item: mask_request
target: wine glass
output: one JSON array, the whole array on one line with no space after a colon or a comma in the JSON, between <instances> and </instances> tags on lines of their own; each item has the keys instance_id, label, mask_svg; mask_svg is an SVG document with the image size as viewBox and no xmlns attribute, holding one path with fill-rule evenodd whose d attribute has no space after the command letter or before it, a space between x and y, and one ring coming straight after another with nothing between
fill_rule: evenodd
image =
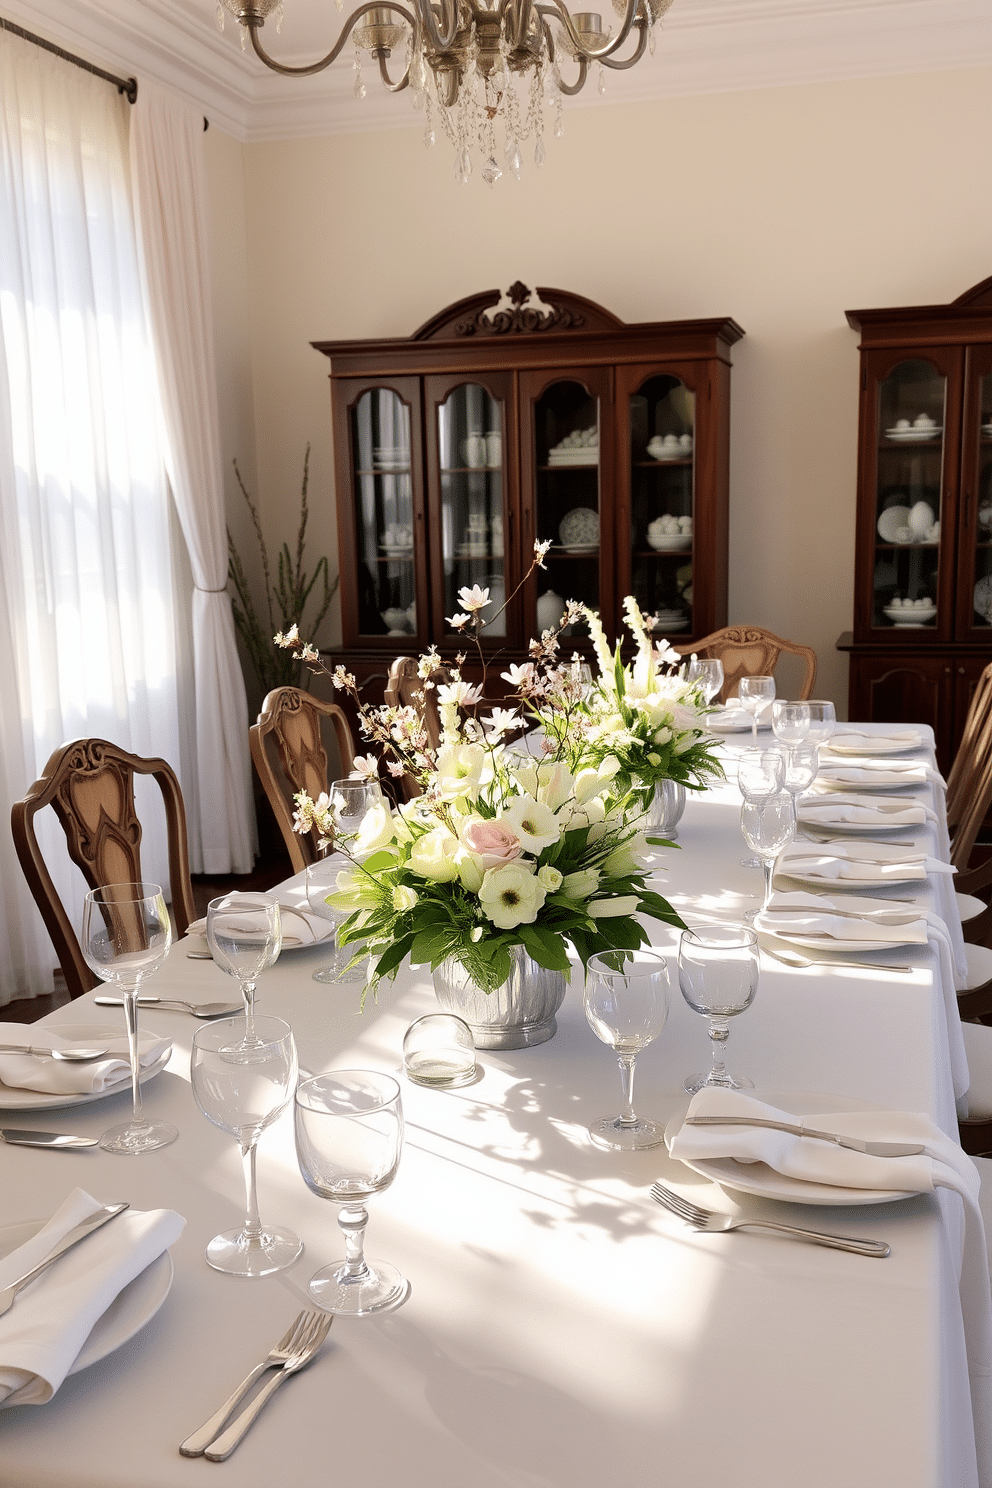
<instances>
[{"instance_id":1,"label":"wine glass","mask_svg":"<svg viewBox=\"0 0 992 1488\"><path fill-rule=\"evenodd\" d=\"M275 963L280 953L282 941L281 916L278 902L267 894L235 892L211 901L208 906L206 931L209 948L216 964L239 982L245 1005L246 1019L243 1047L249 1047L256 1042L254 1026L254 997L258 975Z\"/></svg>"},{"instance_id":2,"label":"wine glass","mask_svg":"<svg viewBox=\"0 0 992 1488\"><path fill-rule=\"evenodd\" d=\"M261 1277L286 1268L302 1253L303 1242L292 1230L262 1226L258 1212L256 1185L256 1150L259 1136L289 1104L297 1087L299 1068L292 1028L278 1017L260 1016L254 1020L256 1040L249 1050L244 1050L241 1019L223 1019L201 1027L193 1037L190 1069L192 1090L197 1106L212 1123L235 1137L240 1147L246 1187L246 1214L243 1228L223 1232L212 1239L204 1252L209 1265L232 1276Z\"/></svg>"},{"instance_id":3,"label":"wine glass","mask_svg":"<svg viewBox=\"0 0 992 1488\"><path fill-rule=\"evenodd\" d=\"M785 761L781 750L774 748L763 749L748 748L742 751L738 759L738 784L745 801L757 801L776 794L784 789ZM754 868L760 866L760 860L752 856L740 860L741 866Z\"/></svg>"},{"instance_id":4,"label":"wine glass","mask_svg":"<svg viewBox=\"0 0 992 1488\"><path fill-rule=\"evenodd\" d=\"M326 1311L357 1317L398 1304L406 1295L409 1285L395 1267L382 1261L367 1262L362 1248L368 1216L364 1200L391 1184L398 1168L403 1138L403 1119L399 1083L388 1075L366 1070L341 1070L319 1075L301 1083L296 1094L296 1149L301 1172L308 1187L318 1195L342 1206L337 1220L344 1236L345 1257L318 1271L309 1282L309 1295Z\"/></svg>"},{"instance_id":5,"label":"wine glass","mask_svg":"<svg viewBox=\"0 0 992 1488\"><path fill-rule=\"evenodd\" d=\"M808 703L783 700L775 700L772 705L772 727L775 738L782 744L789 746L800 744L805 740L810 730L811 716Z\"/></svg>"},{"instance_id":6,"label":"wine glass","mask_svg":"<svg viewBox=\"0 0 992 1488\"><path fill-rule=\"evenodd\" d=\"M765 885L761 911L767 910L771 894L775 860L784 847L794 838L796 826L795 799L787 791L755 801L744 801L741 811L741 828L746 843L759 857L764 873ZM756 911L748 911L744 918L753 919Z\"/></svg>"},{"instance_id":7,"label":"wine glass","mask_svg":"<svg viewBox=\"0 0 992 1488\"><path fill-rule=\"evenodd\" d=\"M687 671L687 681L698 685L708 706L718 694L723 686L724 676L723 662L718 658L694 658L690 661Z\"/></svg>"},{"instance_id":8,"label":"wine glass","mask_svg":"<svg viewBox=\"0 0 992 1488\"><path fill-rule=\"evenodd\" d=\"M757 746L757 717L762 708L775 697L775 682L773 677L764 675L741 677L738 690L739 702L751 717L753 744Z\"/></svg>"},{"instance_id":9,"label":"wine glass","mask_svg":"<svg viewBox=\"0 0 992 1488\"><path fill-rule=\"evenodd\" d=\"M351 970L347 969L354 951L354 945L340 946L337 939L337 929L348 916L348 911L335 908L327 903L327 896L337 889L337 874L348 866L348 860L340 854L323 857L306 867L306 890L308 904L312 912L320 916L334 927L334 956L329 965L315 970L311 978L322 985L365 980L365 971L361 965Z\"/></svg>"},{"instance_id":10,"label":"wine glass","mask_svg":"<svg viewBox=\"0 0 992 1488\"><path fill-rule=\"evenodd\" d=\"M758 952L756 931L742 926L722 926L681 933L678 961L679 984L684 998L692 1009L708 1018L712 1053L712 1067L708 1073L689 1076L682 1084L689 1095L708 1085L731 1089L753 1089L753 1082L743 1077L733 1078L726 1069L724 1055L729 1033L729 1019L745 1011L754 999L758 983Z\"/></svg>"},{"instance_id":11,"label":"wine glass","mask_svg":"<svg viewBox=\"0 0 992 1488\"><path fill-rule=\"evenodd\" d=\"M140 985L164 965L172 940L171 922L160 885L149 883L128 883L100 886L85 895L81 943L86 962L101 980L116 984L122 995L127 1030L132 1088L132 1114L129 1122L106 1130L99 1145L108 1152L125 1155L137 1155L169 1145L178 1138L178 1129L168 1121L150 1121L143 1116L140 1082L140 1061L137 1038L137 996Z\"/></svg>"},{"instance_id":12,"label":"wine glass","mask_svg":"<svg viewBox=\"0 0 992 1488\"><path fill-rule=\"evenodd\" d=\"M636 1055L660 1034L667 1020L669 1008L669 974L665 958L656 952L612 950L589 958L584 997L586 1019L599 1040L616 1050L623 1092L623 1110L618 1117L604 1117L590 1125L589 1135L596 1144L609 1149L629 1151L656 1146L663 1141L663 1126L635 1116L632 1101Z\"/></svg>"},{"instance_id":13,"label":"wine glass","mask_svg":"<svg viewBox=\"0 0 992 1488\"><path fill-rule=\"evenodd\" d=\"M819 771L819 751L815 744L804 743L783 751L785 765L783 787L798 805L797 798L812 785Z\"/></svg>"},{"instance_id":14,"label":"wine glass","mask_svg":"<svg viewBox=\"0 0 992 1488\"><path fill-rule=\"evenodd\" d=\"M810 711L810 727L806 737L806 742L819 745L826 742L833 734L836 724L836 713L834 704L827 700L809 700L807 705Z\"/></svg>"},{"instance_id":15,"label":"wine glass","mask_svg":"<svg viewBox=\"0 0 992 1488\"><path fill-rule=\"evenodd\" d=\"M336 779L329 789L329 807L333 816L335 841L347 849L357 836L366 812L381 799L381 789L376 781L373 785L358 778Z\"/></svg>"}]
</instances>

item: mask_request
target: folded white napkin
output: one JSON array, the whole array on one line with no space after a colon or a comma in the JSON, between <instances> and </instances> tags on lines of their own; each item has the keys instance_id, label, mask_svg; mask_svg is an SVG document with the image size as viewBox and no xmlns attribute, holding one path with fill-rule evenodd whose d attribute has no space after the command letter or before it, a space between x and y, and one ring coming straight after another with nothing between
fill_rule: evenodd
<instances>
[{"instance_id":1,"label":"folded white napkin","mask_svg":"<svg viewBox=\"0 0 992 1488\"><path fill-rule=\"evenodd\" d=\"M921 801L908 797L862 795L837 791L805 795L797 801L797 815L799 820L822 825L843 824L876 827L896 827L938 822L937 814Z\"/></svg>"},{"instance_id":2,"label":"folded white napkin","mask_svg":"<svg viewBox=\"0 0 992 1488\"><path fill-rule=\"evenodd\" d=\"M954 874L954 868L930 856L916 843L902 844L859 840L820 846L815 844L794 842L778 858L776 868L777 874L803 878L814 878L826 881L852 879L876 882L922 880L929 875Z\"/></svg>"},{"instance_id":3,"label":"folded white napkin","mask_svg":"<svg viewBox=\"0 0 992 1488\"><path fill-rule=\"evenodd\" d=\"M53 1094L98 1093L120 1084L128 1076L130 1067L127 1034L105 1034L97 1028L82 1041L77 1037L64 1037L53 1027L0 1022L0 1043L30 1044L52 1048L107 1047L108 1057L89 1063L70 1063L29 1055L0 1053L0 1082L6 1086ZM172 1039L139 1033L139 1061L145 1069L169 1053Z\"/></svg>"},{"instance_id":4,"label":"folded white napkin","mask_svg":"<svg viewBox=\"0 0 992 1488\"><path fill-rule=\"evenodd\" d=\"M902 945L926 945L929 939L927 921L923 918L907 919L894 923L885 923L877 919L867 920L830 912L799 911L771 908L758 914L754 922L757 929L788 939L796 934L806 939L822 940L826 949L832 941L856 941L867 950L880 946L889 947L895 941Z\"/></svg>"},{"instance_id":5,"label":"folded white napkin","mask_svg":"<svg viewBox=\"0 0 992 1488\"><path fill-rule=\"evenodd\" d=\"M735 732L750 729L752 725L751 716L735 697L721 707L717 706L706 715L706 728L720 732ZM772 704L767 702L758 712L757 721L759 729L771 727L772 715Z\"/></svg>"},{"instance_id":6,"label":"folded white napkin","mask_svg":"<svg viewBox=\"0 0 992 1488\"><path fill-rule=\"evenodd\" d=\"M859 786L878 789L930 783L943 786L943 778L933 767L921 761L880 758L854 757L847 759L839 757L821 758L817 784L835 787Z\"/></svg>"},{"instance_id":7,"label":"folded white napkin","mask_svg":"<svg viewBox=\"0 0 992 1488\"><path fill-rule=\"evenodd\" d=\"M881 751L886 753L897 747L908 751L922 747L923 741L922 736L914 730L904 729L889 733L878 732L864 733L858 731L838 729L820 748L829 751L848 753L862 753L871 755Z\"/></svg>"},{"instance_id":8,"label":"folded white napkin","mask_svg":"<svg viewBox=\"0 0 992 1488\"><path fill-rule=\"evenodd\" d=\"M973 1162L924 1113L892 1111L848 1111L802 1116L808 1126L868 1140L891 1140L924 1143L926 1151L915 1157L879 1158L844 1149L828 1142L760 1128L682 1126L668 1146L673 1157L690 1161L731 1157L743 1162L762 1162L791 1178L851 1189L851 1204L858 1204L858 1189L924 1192L943 1187L957 1192L963 1201L965 1218L959 1287L971 1383L979 1463L979 1481L988 1483L991 1458L989 1380L992 1375L992 1312L983 1222L979 1202L980 1178ZM797 1115L761 1103L737 1092L706 1088L692 1098L688 1115L742 1115L797 1123Z\"/></svg>"},{"instance_id":9,"label":"folded white napkin","mask_svg":"<svg viewBox=\"0 0 992 1488\"><path fill-rule=\"evenodd\" d=\"M333 928L329 922L309 909L304 882L301 888L289 889L288 885L282 885L276 892L279 903L284 946L297 948L315 943L333 933ZM205 936L207 920L203 918L191 923L188 928L188 934ZM254 928L254 923L249 916L245 922L247 929Z\"/></svg>"},{"instance_id":10,"label":"folded white napkin","mask_svg":"<svg viewBox=\"0 0 992 1488\"><path fill-rule=\"evenodd\" d=\"M0 1398L6 1405L47 1403L62 1383L94 1325L122 1289L176 1241L186 1220L173 1210L127 1211L84 1239L23 1290L0 1321ZM30 1240L0 1260L0 1289L9 1285L42 1258L74 1226L104 1206L77 1187L43 1228Z\"/></svg>"}]
</instances>

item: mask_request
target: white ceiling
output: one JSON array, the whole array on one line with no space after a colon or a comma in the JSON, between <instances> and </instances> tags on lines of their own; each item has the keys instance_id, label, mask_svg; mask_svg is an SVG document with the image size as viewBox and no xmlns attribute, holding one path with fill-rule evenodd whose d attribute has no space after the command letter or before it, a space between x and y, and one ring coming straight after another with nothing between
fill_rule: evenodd
<instances>
[{"instance_id":1,"label":"white ceiling","mask_svg":"<svg viewBox=\"0 0 992 1488\"><path fill-rule=\"evenodd\" d=\"M609 73L606 102L725 91L992 64L992 0L676 0L660 30L656 55L625 74ZM392 96L379 86L370 64L365 100L355 100L349 47L329 70L310 79L284 79L266 69L251 52L241 53L237 26L229 16L223 36L216 27L216 0L0 0L0 10L9 18L116 71L157 79L190 96L214 123L245 142L415 124L407 94ZM332 0L284 0L286 16L281 37L270 22L263 35L267 51L291 65L315 60L332 46L342 20ZM565 107L603 104L594 85Z\"/></svg>"}]
</instances>

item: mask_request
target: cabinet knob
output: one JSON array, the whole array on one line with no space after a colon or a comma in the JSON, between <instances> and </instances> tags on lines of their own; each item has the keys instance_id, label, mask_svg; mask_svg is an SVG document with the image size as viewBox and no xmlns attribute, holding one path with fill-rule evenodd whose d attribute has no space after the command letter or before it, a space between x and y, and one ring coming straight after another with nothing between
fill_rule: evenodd
<instances>
[{"instance_id":1,"label":"cabinet knob","mask_svg":"<svg viewBox=\"0 0 992 1488\"><path fill-rule=\"evenodd\" d=\"M945 666L945 675L950 675L952 670L951 666L947 666L946 668Z\"/></svg>"},{"instance_id":2,"label":"cabinet knob","mask_svg":"<svg viewBox=\"0 0 992 1488\"><path fill-rule=\"evenodd\" d=\"M962 665L958 669L958 674L964 676L965 674L965 669Z\"/></svg>"}]
</instances>

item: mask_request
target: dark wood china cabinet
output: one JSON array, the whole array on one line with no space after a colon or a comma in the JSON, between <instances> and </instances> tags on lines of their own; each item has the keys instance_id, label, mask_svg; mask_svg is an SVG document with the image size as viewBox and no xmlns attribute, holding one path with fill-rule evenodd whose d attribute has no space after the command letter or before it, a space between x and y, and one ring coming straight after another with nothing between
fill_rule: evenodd
<instances>
[{"instance_id":1,"label":"dark wood china cabinet","mask_svg":"<svg viewBox=\"0 0 992 1488\"><path fill-rule=\"evenodd\" d=\"M837 645L850 653L849 710L851 718L879 721L922 721L934 726L941 766L947 769L958 742L975 683L992 656L992 279L985 280L948 305L847 312L848 322L862 334L854 630L841 636Z\"/></svg>"},{"instance_id":2,"label":"dark wood china cabinet","mask_svg":"<svg viewBox=\"0 0 992 1488\"><path fill-rule=\"evenodd\" d=\"M536 539L554 543L545 561L483 633L483 648L506 662L525 657L529 640L557 618L567 597L600 609L608 635L620 635L622 598L633 592L646 612L662 612L667 633L683 642L726 623L731 345L744 333L731 318L628 325L588 299L554 289L529 290L518 282L503 296L492 290L451 304L407 339L312 343L329 358L344 637L339 659L375 692L394 656L436 647L447 658L466 647L446 619L459 611L458 589L477 584L490 590L489 617L514 593L529 569ZM497 668L489 673L489 692L502 691ZM578 650L586 646L585 630L574 637Z\"/></svg>"}]
</instances>

